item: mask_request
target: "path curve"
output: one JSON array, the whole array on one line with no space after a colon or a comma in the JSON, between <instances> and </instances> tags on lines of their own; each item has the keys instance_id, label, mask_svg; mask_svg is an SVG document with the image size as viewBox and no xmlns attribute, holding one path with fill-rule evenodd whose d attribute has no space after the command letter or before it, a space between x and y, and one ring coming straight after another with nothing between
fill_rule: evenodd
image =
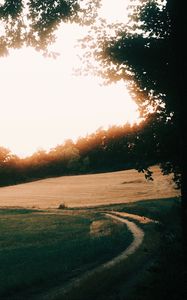
<instances>
[{"instance_id":1,"label":"path curve","mask_svg":"<svg viewBox=\"0 0 187 300\"><path fill-rule=\"evenodd\" d=\"M117 264L125 260L137 250L137 249L141 244L143 242L144 234L143 230L139 227L133 222L125 219L123 217L117 216L109 212L105 213L104 213L107 217L111 218L118 221L118 222L125 223L131 232L133 236L133 240L131 244L120 254L109 261L91 270L86 272L80 277L72 279L72 280L63 287L56 288L49 292L38 297L35 296L34 299L39 300L46 300L50 299L51 300L56 298L59 296L67 293L72 289L77 287L86 280L90 277L95 274L111 268L115 266ZM117 212L112 212L115 213L119 213Z\"/></svg>"},{"instance_id":2,"label":"path curve","mask_svg":"<svg viewBox=\"0 0 187 300\"><path fill-rule=\"evenodd\" d=\"M115 215L119 216L120 217L125 217L138 221L140 223L146 224L149 223L157 223L158 225L159 221L148 218L147 217L134 214L131 214L126 212L122 212L112 211L112 214Z\"/></svg>"},{"instance_id":3,"label":"path curve","mask_svg":"<svg viewBox=\"0 0 187 300\"><path fill-rule=\"evenodd\" d=\"M134 222L130 221L118 216L113 215L109 213L104 214L108 217L109 217L118 221L126 224L129 230L133 235L133 242L120 254L108 262L102 265L103 268L109 268L122 261L128 258L128 256L134 253L143 241L144 235L144 234L143 230L138 227Z\"/></svg>"}]
</instances>

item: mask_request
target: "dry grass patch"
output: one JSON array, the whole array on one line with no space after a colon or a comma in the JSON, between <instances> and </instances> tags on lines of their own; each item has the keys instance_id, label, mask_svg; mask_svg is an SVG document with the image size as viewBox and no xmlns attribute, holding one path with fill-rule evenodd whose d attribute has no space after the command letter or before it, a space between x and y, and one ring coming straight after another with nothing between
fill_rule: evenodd
<instances>
[{"instance_id":1,"label":"dry grass patch","mask_svg":"<svg viewBox=\"0 0 187 300\"><path fill-rule=\"evenodd\" d=\"M154 182L148 182L144 177L144 175L139 173L135 170L131 170L99 174L72 176L67 176L55 178L51 178L14 186L4 187L0 188L0 207L10 207L15 206L31 208L33 207L45 209L50 208L58 208L60 204L65 203L67 207L83 207L99 205L131 202L149 199L173 197L178 195L181 193L174 189L174 185L170 176L163 176L157 166L151 168L154 172Z\"/></svg>"}]
</instances>

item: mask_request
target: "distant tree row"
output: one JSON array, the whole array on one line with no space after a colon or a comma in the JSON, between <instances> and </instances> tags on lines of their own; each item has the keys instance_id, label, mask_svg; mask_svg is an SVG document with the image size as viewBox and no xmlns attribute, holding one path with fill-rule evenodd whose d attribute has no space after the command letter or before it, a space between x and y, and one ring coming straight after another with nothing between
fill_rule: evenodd
<instances>
[{"instance_id":1,"label":"distant tree row","mask_svg":"<svg viewBox=\"0 0 187 300\"><path fill-rule=\"evenodd\" d=\"M58 145L47 152L44 150L39 150L29 157L21 158L11 153L11 151L3 147L0 147L0 186L16 184L33 180L50 177L57 176L113 171L134 168L140 171L144 171L147 178L151 179L151 173L148 168L151 164L161 163L166 161L165 152L167 156L169 152L165 149L160 150L158 146L158 140L162 135L164 139L170 139L169 131L171 124L169 126L165 123L159 128L159 132L155 133L154 122L155 115L150 113L150 116L139 124L130 125L129 122L122 126L111 126L108 130L100 129L94 133L78 139L75 143L71 140L66 140L62 145ZM179 184L179 175L176 170L173 170L174 174L174 180ZM140 169L141 157L144 162L144 170ZM146 142L149 136L149 143ZM145 156L145 146L146 148L146 159ZM147 164L147 169L145 166Z\"/></svg>"}]
</instances>

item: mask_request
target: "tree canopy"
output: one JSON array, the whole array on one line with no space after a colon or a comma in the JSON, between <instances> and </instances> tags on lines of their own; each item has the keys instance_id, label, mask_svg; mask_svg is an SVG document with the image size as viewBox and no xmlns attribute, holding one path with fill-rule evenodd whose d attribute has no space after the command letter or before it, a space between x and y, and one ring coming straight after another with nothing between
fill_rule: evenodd
<instances>
[{"instance_id":1,"label":"tree canopy","mask_svg":"<svg viewBox=\"0 0 187 300\"><path fill-rule=\"evenodd\" d=\"M182 162L181 163L182 149L182 122L181 111L182 109L180 96L181 70L180 44L178 35L180 27L179 16L179 5L176 0L159 1L157 0L143 0L139 1L131 0L131 5L129 8L129 20L128 24L108 24L101 19L99 26L92 26L90 33L83 41L83 45L87 40L87 48L85 52L85 65L90 69L90 60L87 58L94 57L100 62L97 66L96 72L105 78L109 83L113 81L124 80L132 96L139 106L143 118L148 118L152 119L152 133L153 137L143 133L139 136L138 143L144 144L144 160L142 152L140 155L141 159L137 163L137 169L142 172L147 166L146 156L149 156L148 151L159 154L160 158L160 165L164 174L174 172L176 181L180 187L181 182ZM154 141L152 150L149 146L149 142L154 136ZM164 128L167 128L167 134Z\"/></svg>"},{"instance_id":2,"label":"tree canopy","mask_svg":"<svg viewBox=\"0 0 187 300\"><path fill-rule=\"evenodd\" d=\"M0 56L4 56L8 54L9 49L14 48L20 48L23 46L30 46L47 53L47 48L55 39L55 31L62 22L76 22L82 25L87 25L93 23L97 13L97 9L100 4L100 0L90 1L92 0L47 0L43 1L39 0L5 0L0 6L0 23L1 27L0 36Z\"/></svg>"}]
</instances>

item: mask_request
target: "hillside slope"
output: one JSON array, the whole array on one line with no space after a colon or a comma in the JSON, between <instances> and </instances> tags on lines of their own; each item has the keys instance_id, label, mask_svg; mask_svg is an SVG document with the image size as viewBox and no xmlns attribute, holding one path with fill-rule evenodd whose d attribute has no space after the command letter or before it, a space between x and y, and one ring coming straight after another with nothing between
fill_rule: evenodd
<instances>
[{"instance_id":1,"label":"hillside slope","mask_svg":"<svg viewBox=\"0 0 187 300\"><path fill-rule=\"evenodd\" d=\"M0 207L18 207L16 206L32 208L57 208L62 203L69 207L89 206L105 204L122 203L141 200L172 197L180 195L180 192L174 189L174 185L170 176L162 176L160 169L156 166L152 167L154 173L154 181L148 182L144 177L144 175L139 173L135 170L129 170L116 172L97 174L73 176L66 176L46 179L14 186L4 187L0 188Z\"/></svg>"}]
</instances>

